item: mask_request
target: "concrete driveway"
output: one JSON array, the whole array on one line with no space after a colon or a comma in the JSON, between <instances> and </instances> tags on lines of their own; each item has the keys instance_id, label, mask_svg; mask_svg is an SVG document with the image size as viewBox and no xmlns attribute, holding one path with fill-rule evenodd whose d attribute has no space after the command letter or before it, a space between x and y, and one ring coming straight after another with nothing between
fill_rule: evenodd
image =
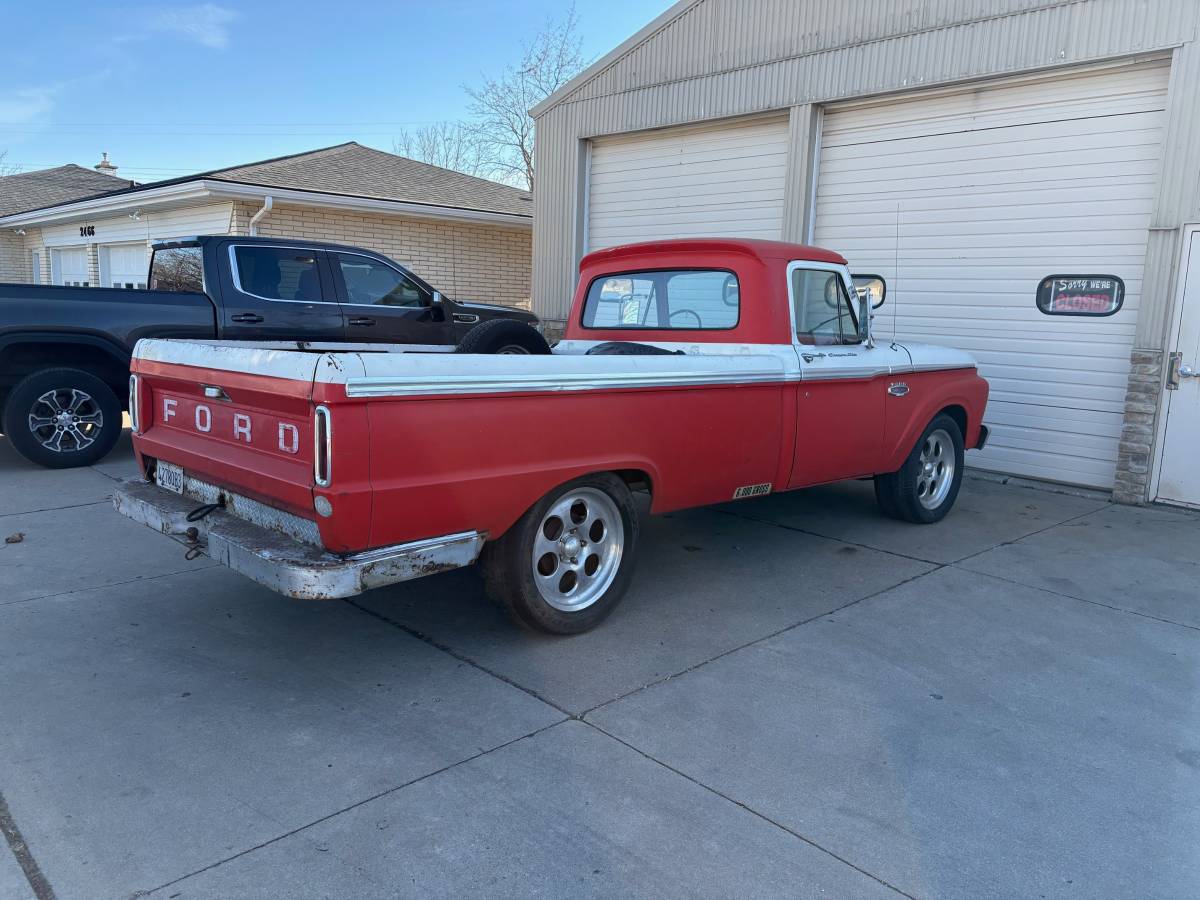
<instances>
[{"instance_id":1,"label":"concrete driveway","mask_svg":"<svg viewBox=\"0 0 1200 900\"><path fill-rule=\"evenodd\" d=\"M133 472L127 444L96 468L51 473L23 464L0 439L0 537L24 534L0 550L0 898L487 897L1198 897L1200 882L1200 516L970 479L948 521L924 529L881 519L863 482L650 519L634 589L621 609L596 633L558 640L517 631L487 603L473 571L457 572L335 603L286 601L117 516L106 501L114 479Z\"/></svg>"}]
</instances>

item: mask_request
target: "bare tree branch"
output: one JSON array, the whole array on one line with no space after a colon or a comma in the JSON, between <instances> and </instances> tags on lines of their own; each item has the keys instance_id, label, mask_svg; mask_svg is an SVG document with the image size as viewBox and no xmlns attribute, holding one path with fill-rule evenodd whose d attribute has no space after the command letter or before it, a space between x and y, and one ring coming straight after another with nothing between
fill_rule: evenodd
<instances>
[{"instance_id":1,"label":"bare tree branch","mask_svg":"<svg viewBox=\"0 0 1200 900\"><path fill-rule=\"evenodd\" d=\"M485 158L480 135L476 127L469 123L459 122L440 122L420 128L413 133L403 129L393 143L393 153L429 164L479 177L489 177L492 173L492 168Z\"/></svg>"},{"instance_id":2,"label":"bare tree branch","mask_svg":"<svg viewBox=\"0 0 1200 900\"><path fill-rule=\"evenodd\" d=\"M523 45L520 63L508 66L498 77L487 77L479 88L464 88L472 100L471 111L481 139L482 155L497 176L531 190L534 184L534 123L527 111L562 86L583 68L582 39L578 34L578 16L573 3L561 20L550 19L528 44Z\"/></svg>"},{"instance_id":3,"label":"bare tree branch","mask_svg":"<svg viewBox=\"0 0 1200 900\"><path fill-rule=\"evenodd\" d=\"M20 167L16 165L6 165L5 160L8 154L8 150L0 151L0 177L17 174L21 171Z\"/></svg>"}]
</instances>

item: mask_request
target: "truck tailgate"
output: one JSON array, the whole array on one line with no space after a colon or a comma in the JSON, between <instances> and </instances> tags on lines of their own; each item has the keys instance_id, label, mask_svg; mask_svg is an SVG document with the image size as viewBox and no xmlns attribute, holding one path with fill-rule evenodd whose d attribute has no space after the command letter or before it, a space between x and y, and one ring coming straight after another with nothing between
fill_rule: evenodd
<instances>
[{"instance_id":1,"label":"truck tailgate","mask_svg":"<svg viewBox=\"0 0 1200 900\"><path fill-rule=\"evenodd\" d=\"M142 456L181 466L188 476L238 493L312 519L314 476L313 374L321 354L211 345L202 342L144 341L139 344L131 367L138 381L138 448Z\"/></svg>"}]
</instances>

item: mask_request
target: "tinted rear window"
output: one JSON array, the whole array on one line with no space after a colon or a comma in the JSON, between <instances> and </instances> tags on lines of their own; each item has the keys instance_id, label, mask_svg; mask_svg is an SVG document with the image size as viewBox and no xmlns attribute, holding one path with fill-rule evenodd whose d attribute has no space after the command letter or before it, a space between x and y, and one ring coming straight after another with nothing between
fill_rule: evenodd
<instances>
[{"instance_id":1,"label":"tinted rear window","mask_svg":"<svg viewBox=\"0 0 1200 900\"><path fill-rule=\"evenodd\" d=\"M204 293L202 247L179 247L155 250L152 259L150 275L150 290Z\"/></svg>"},{"instance_id":2,"label":"tinted rear window","mask_svg":"<svg viewBox=\"0 0 1200 900\"><path fill-rule=\"evenodd\" d=\"M607 329L646 329L713 330L731 329L738 324L740 309L740 290L737 276L725 270L669 270L638 272L604 276L592 282L585 303L582 323L586 328Z\"/></svg>"}]
</instances>

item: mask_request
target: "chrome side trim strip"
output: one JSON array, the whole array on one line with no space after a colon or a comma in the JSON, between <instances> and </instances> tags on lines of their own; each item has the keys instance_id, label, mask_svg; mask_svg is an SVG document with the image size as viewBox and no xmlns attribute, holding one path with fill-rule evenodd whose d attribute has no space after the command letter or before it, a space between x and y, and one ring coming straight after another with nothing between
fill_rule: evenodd
<instances>
[{"instance_id":1,"label":"chrome side trim strip","mask_svg":"<svg viewBox=\"0 0 1200 900\"><path fill-rule=\"evenodd\" d=\"M551 393L638 388L730 386L794 382L802 380L800 375L773 370L758 372L636 372L599 375L588 373L564 373L559 375L511 376L456 375L433 378L425 376L378 376L351 378L346 381L347 397L419 396L530 392L547 392Z\"/></svg>"}]
</instances>

